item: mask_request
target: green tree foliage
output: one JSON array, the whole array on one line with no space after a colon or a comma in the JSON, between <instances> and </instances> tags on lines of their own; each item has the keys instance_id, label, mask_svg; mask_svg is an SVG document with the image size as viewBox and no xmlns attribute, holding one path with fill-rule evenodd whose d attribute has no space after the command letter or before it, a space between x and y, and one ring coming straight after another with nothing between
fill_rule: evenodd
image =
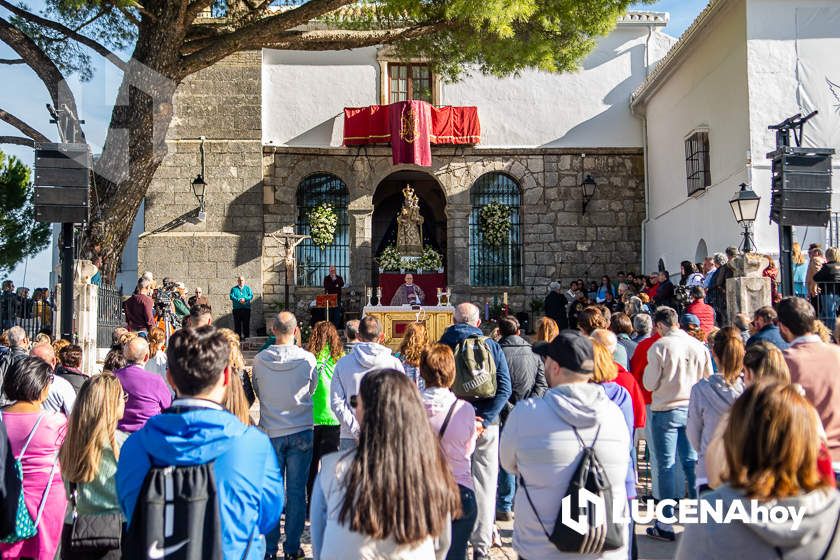
<instances>
[{"instance_id":1,"label":"green tree foliage","mask_svg":"<svg viewBox=\"0 0 840 560\"><path fill-rule=\"evenodd\" d=\"M8 157L0 151L0 274L8 273L19 263L27 257L35 255L47 245L50 233L49 225L35 222L33 202L34 190L30 182L30 169L15 157Z\"/></svg>"}]
</instances>

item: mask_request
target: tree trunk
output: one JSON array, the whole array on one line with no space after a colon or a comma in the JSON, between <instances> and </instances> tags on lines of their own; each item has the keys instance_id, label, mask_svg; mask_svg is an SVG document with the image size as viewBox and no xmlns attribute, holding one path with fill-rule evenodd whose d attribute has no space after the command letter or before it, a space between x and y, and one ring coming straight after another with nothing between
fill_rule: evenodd
<instances>
[{"instance_id":1,"label":"tree trunk","mask_svg":"<svg viewBox=\"0 0 840 560\"><path fill-rule=\"evenodd\" d=\"M178 55L183 38L183 29L178 11L173 9L168 13L158 14L158 22L141 24L135 49L119 90L101 157L95 165L91 217L84 235L83 250L87 258L101 257L106 279L113 281L120 264L123 249L129 237L138 210L157 170L167 152L165 137L173 116L173 97L182 78Z\"/></svg>"}]
</instances>

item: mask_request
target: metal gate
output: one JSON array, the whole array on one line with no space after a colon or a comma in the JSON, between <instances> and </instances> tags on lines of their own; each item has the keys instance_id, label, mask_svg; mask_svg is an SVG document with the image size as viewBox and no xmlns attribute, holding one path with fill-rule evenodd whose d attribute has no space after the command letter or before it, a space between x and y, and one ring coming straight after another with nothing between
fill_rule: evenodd
<instances>
[{"instance_id":1,"label":"metal gate","mask_svg":"<svg viewBox=\"0 0 840 560\"><path fill-rule=\"evenodd\" d=\"M118 327L125 326L125 321L122 308L122 290L112 286L100 285L98 290L97 347L102 348L107 348L111 346L113 330Z\"/></svg>"}]
</instances>

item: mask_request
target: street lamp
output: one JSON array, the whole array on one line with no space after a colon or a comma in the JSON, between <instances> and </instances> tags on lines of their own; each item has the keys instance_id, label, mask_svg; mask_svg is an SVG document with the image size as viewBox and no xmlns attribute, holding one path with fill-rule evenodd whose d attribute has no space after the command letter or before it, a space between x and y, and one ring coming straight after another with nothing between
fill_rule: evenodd
<instances>
[{"instance_id":1,"label":"street lamp","mask_svg":"<svg viewBox=\"0 0 840 560\"><path fill-rule=\"evenodd\" d=\"M201 171L192 182L191 184L194 195L198 201L199 205L198 219L203 222L206 218L205 206L206 190L207 184L204 178L205 174L205 154L204 145L205 137L201 135L200 140L201 142L200 147Z\"/></svg>"},{"instance_id":2,"label":"street lamp","mask_svg":"<svg viewBox=\"0 0 840 560\"><path fill-rule=\"evenodd\" d=\"M740 183L740 188L730 200L729 203L732 209L736 222L744 228L744 253L751 252L753 248L751 244L751 227L757 216L760 201L760 197L744 183Z\"/></svg>"},{"instance_id":3,"label":"street lamp","mask_svg":"<svg viewBox=\"0 0 840 560\"><path fill-rule=\"evenodd\" d=\"M583 197L582 214L585 214L587 206L593 197L596 189L597 185L594 179L591 175L587 174L581 185L583 193Z\"/></svg>"}]
</instances>

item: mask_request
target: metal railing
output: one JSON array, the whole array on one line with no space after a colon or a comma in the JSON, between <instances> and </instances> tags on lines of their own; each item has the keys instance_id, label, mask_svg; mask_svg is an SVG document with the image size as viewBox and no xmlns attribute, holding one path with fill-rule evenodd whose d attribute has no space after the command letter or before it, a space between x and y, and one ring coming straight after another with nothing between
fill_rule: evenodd
<instances>
[{"instance_id":1,"label":"metal railing","mask_svg":"<svg viewBox=\"0 0 840 560\"><path fill-rule=\"evenodd\" d=\"M22 327L31 341L38 333L42 332L53 335L54 318L56 318L55 307L52 301L19 296L14 293L8 292L0 295L0 330L5 330L14 326Z\"/></svg>"},{"instance_id":2,"label":"metal railing","mask_svg":"<svg viewBox=\"0 0 840 560\"><path fill-rule=\"evenodd\" d=\"M112 342L112 334L114 329L125 325L122 306L122 291L114 286L100 285L98 291L97 335L97 347L104 348L110 347Z\"/></svg>"}]
</instances>

